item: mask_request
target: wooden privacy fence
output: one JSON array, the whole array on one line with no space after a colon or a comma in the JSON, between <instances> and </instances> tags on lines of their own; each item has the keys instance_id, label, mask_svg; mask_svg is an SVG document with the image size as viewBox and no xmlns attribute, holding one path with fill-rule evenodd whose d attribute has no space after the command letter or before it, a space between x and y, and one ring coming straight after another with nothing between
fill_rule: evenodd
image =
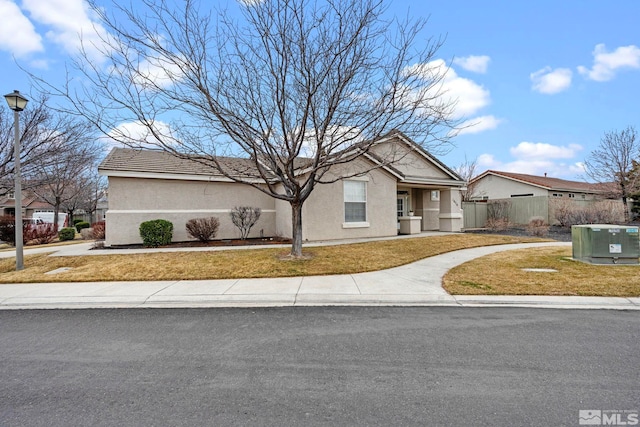
<instances>
[{"instance_id":1,"label":"wooden privacy fence","mask_svg":"<svg viewBox=\"0 0 640 427\"><path fill-rule=\"evenodd\" d=\"M480 228L483 227L487 220L487 203L475 202L462 202L463 216L463 228L466 229Z\"/></svg>"},{"instance_id":2,"label":"wooden privacy fence","mask_svg":"<svg viewBox=\"0 0 640 427\"><path fill-rule=\"evenodd\" d=\"M599 203L610 205L609 209L616 210L613 216L615 222L621 222L625 219L622 213L622 202L619 200L573 200L551 199L545 196L533 196L491 200L487 202L462 202L464 229L480 228L484 227L487 221L489 214L489 203L508 203L508 216L510 224L519 225L526 225L534 217L539 217L549 224L557 223L555 211L561 205L565 205L569 204L574 209L578 210L592 207Z\"/></svg>"}]
</instances>

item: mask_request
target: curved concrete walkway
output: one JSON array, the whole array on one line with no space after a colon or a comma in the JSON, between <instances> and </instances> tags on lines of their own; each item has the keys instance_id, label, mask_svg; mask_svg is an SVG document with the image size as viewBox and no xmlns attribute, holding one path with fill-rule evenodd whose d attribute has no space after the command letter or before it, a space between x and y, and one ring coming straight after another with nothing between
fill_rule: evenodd
<instances>
[{"instance_id":1,"label":"curved concrete walkway","mask_svg":"<svg viewBox=\"0 0 640 427\"><path fill-rule=\"evenodd\" d=\"M500 245L461 250L428 258L403 266L381 271L346 275L293 277L289 278L159 281L145 282L104 282L13 284L0 285L0 309L119 308L233 307L259 307L341 305L385 306L506 306L560 308L596 308L640 310L640 298L581 297L527 296L451 296L441 286L442 277L451 268L478 257L501 251L544 246L565 246L571 243L548 242L543 243ZM91 243L60 247L53 256L85 255L90 253L96 255L105 251L90 251ZM24 253L51 252L51 248L29 250ZM6 257L6 252L0 255Z\"/></svg>"}]
</instances>

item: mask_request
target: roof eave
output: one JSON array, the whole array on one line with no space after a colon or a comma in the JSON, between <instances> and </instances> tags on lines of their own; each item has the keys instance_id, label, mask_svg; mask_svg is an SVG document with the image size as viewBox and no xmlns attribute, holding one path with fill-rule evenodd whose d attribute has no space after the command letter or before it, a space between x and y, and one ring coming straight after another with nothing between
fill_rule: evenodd
<instances>
[{"instance_id":1,"label":"roof eave","mask_svg":"<svg viewBox=\"0 0 640 427\"><path fill-rule=\"evenodd\" d=\"M112 177L134 178L153 179L178 180L196 181L215 182L227 182L232 183L237 181L227 177L219 175L206 175L186 174L151 172L129 171L119 170L99 169L99 174L103 176ZM265 181L261 179L256 178L254 179L243 179L244 182L251 184L258 184L265 183Z\"/></svg>"}]
</instances>

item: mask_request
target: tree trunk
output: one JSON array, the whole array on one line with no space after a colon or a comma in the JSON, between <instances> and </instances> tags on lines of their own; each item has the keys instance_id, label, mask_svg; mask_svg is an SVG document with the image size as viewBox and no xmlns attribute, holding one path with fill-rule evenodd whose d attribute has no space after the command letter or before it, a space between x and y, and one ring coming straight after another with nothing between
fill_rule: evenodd
<instances>
[{"instance_id":1,"label":"tree trunk","mask_svg":"<svg viewBox=\"0 0 640 427\"><path fill-rule=\"evenodd\" d=\"M292 239L291 256L298 258L302 256L302 208L303 204L299 202L291 202L292 216Z\"/></svg>"},{"instance_id":2,"label":"tree trunk","mask_svg":"<svg viewBox=\"0 0 640 427\"><path fill-rule=\"evenodd\" d=\"M628 201L626 196L623 196L622 199L624 211L624 220L625 224L628 224L630 221L629 209L628 205Z\"/></svg>"}]
</instances>

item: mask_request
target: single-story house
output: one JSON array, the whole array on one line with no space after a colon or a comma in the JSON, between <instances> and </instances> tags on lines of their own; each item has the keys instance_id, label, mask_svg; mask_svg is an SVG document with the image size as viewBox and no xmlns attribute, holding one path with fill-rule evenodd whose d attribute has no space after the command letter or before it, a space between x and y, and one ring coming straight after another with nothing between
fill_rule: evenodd
<instances>
[{"instance_id":1,"label":"single-story house","mask_svg":"<svg viewBox=\"0 0 640 427\"><path fill-rule=\"evenodd\" d=\"M609 188L600 184L566 180L544 176L538 176L525 174L488 170L469 181L468 187L469 197L471 201L503 199L521 197L531 197L542 196L550 198L561 198L581 200L591 200L608 196L612 193Z\"/></svg>"},{"instance_id":2,"label":"single-story house","mask_svg":"<svg viewBox=\"0 0 640 427\"><path fill-rule=\"evenodd\" d=\"M31 218L35 212L53 212L53 206L28 193L23 196L21 205L23 218ZM16 206L16 201L12 192L0 198L0 214L3 216L15 216Z\"/></svg>"},{"instance_id":3,"label":"single-story house","mask_svg":"<svg viewBox=\"0 0 640 427\"><path fill-rule=\"evenodd\" d=\"M467 185L456 173L400 132L395 132L377 141L375 154L359 158L351 163L333 167L330 172L338 177L363 169L363 174L331 183L317 185L303 206L303 241L390 236L400 233L417 233L428 230L460 231L462 226L461 196L459 191ZM292 237L291 212L289 203L274 198L249 185L235 182L210 167L185 158L179 158L163 151L114 148L99 166L99 172L108 177L108 193L109 205L106 214L106 246L140 243L139 225L146 220L163 219L173 222L174 228L173 241L191 241L184 226L189 219L216 216L220 221L218 239L238 238L238 231L230 220L230 211L237 206L252 206L262 209L262 216L251 232L250 237ZM390 166L380 165L379 160L386 150L403 153L401 161ZM249 159L227 158L219 161L235 162L236 166L245 162L247 168L256 168Z\"/></svg>"}]
</instances>

